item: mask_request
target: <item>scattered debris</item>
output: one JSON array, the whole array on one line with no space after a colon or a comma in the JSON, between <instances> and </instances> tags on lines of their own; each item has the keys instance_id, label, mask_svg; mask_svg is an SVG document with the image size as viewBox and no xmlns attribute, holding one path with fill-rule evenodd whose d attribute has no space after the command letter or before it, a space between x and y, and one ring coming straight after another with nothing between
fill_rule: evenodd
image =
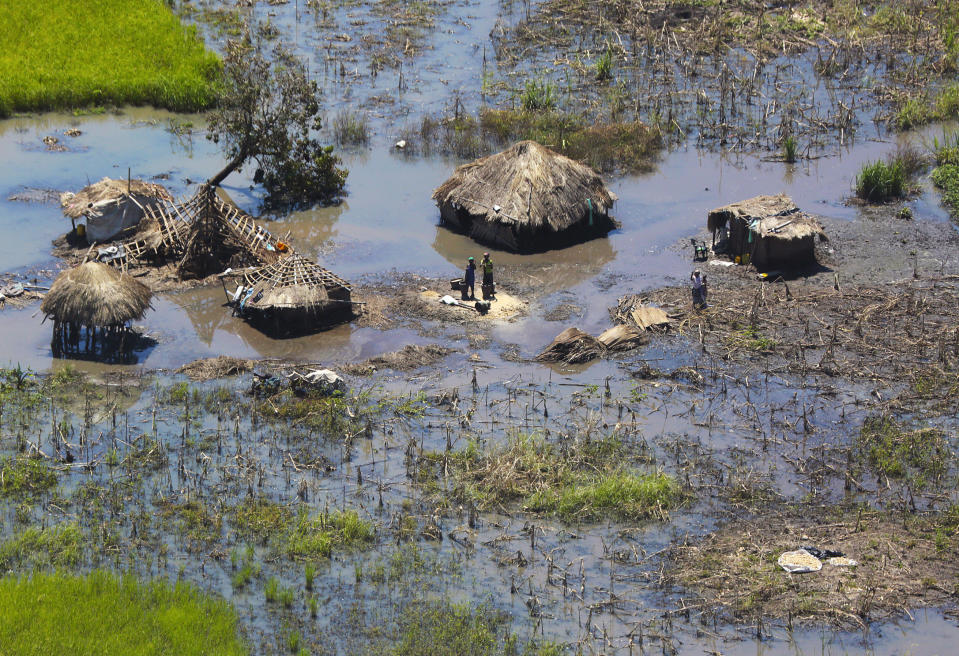
<instances>
[{"instance_id":1,"label":"scattered debris","mask_svg":"<svg viewBox=\"0 0 959 656\"><path fill-rule=\"evenodd\" d=\"M570 364L585 363L602 356L605 351L605 347L600 341L579 329L575 327L570 327L560 333L535 359L541 362L564 362Z\"/></svg>"},{"instance_id":2,"label":"scattered debris","mask_svg":"<svg viewBox=\"0 0 959 656\"><path fill-rule=\"evenodd\" d=\"M648 343L649 339L647 335L633 327L622 324L619 324L608 329L598 336L598 341L602 343L608 350L615 351L629 350Z\"/></svg>"},{"instance_id":3,"label":"scattered debris","mask_svg":"<svg viewBox=\"0 0 959 656\"><path fill-rule=\"evenodd\" d=\"M328 369L310 370L305 374L295 371L288 375L291 390L298 395L323 396L330 396L336 394L343 394L346 390L346 384L342 377Z\"/></svg>"},{"instance_id":4,"label":"scattered debris","mask_svg":"<svg viewBox=\"0 0 959 656\"><path fill-rule=\"evenodd\" d=\"M218 356L216 357L196 360L185 365L176 370L176 373L187 375L192 381L204 381L247 373L253 369L257 361L226 356Z\"/></svg>"},{"instance_id":5,"label":"scattered debris","mask_svg":"<svg viewBox=\"0 0 959 656\"><path fill-rule=\"evenodd\" d=\"M792 551L784 552L778 559L777 564L789 573L809 573L821 570L822 566L822 562L805 549L800 549Z\"/></svg>"}]
</instances>

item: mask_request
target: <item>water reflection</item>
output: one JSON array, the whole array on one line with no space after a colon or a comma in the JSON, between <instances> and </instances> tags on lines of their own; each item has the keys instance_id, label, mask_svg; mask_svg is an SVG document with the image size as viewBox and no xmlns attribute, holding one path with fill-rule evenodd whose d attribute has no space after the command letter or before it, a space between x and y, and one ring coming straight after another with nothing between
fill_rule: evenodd
<instances>
[{"instance_id":1,"label":"water reflection","mask_svg":"<svg viewBox=\"0 0 959 656\"><path fill-rule=\"evenodd\" d=\"M450 278L461 276L468 257L473 256L479 262L484 252L489 252L496 267L519 265L534 270L528 276L538 281L539 291L546 293L570 289L595 276L617 258L611 237L599 238L567 248L543 253L524 255L498 250L479 244L463 234L457 233L437 224L432 247L450 264Z\"/></svg>"}]
</instances>

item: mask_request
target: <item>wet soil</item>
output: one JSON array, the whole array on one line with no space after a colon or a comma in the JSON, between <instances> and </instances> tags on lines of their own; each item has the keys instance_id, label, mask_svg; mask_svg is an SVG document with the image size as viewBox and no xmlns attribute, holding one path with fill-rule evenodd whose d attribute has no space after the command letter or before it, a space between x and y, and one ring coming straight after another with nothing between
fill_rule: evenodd
<instances>
[{"instance_id":1,"label":"wet soil","mask_svg":"<svg viewBox=\"0 0 959 656\"><path fill-rule=\"evenodd\" d=\"M952 603L958 571L953 546L942 538L944 529L935 519L907 514L899 517L871 512L822 508L801 508L731 522L696 545L674 547L672 571L680 582L703 595L695 604L702 610L743 621L755 621L758 616L786 620L791 623L826 622L863 630L876 617L903 615L908 609ZM781 554L807 545L840 552L858 563L854 566L834 566L824 559L821 571L790 575L776 563Z\"/></svg>"}]
</instances>

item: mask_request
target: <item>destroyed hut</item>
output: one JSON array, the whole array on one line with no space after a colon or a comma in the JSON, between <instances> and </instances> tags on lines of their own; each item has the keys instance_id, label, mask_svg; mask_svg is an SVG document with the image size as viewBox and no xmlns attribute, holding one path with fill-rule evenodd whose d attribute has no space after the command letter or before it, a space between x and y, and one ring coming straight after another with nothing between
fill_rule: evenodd
<instances>
[{"instance_id":1,"label":"destroyed hut","mask_svg":"<svg viewBox=\"0 0 959 656\"><path fill-rule=\"evenodd\" d=\"M802 212L787 195L760 196L715 209L709 212L707 228L713 233L713 250L724 251L732 258L739 258L742 263L752 263L758 270L802 266L815 262L815 238L825 239L824 229L815 218ZM725 234L717 244L717 233Z\"/></svg>"},{"instance_id":2,"label":"destroyed hut","mask_svg":"<svg viewBox=\"0 0 959 656\"><path fill-rule=\"evenodd\" d=\"M64 214L72 220L75 235L84 235L88 243L103 243L113 239L126 230L138 226L150 208L174 200L167 190L160 185L138 180L121 180L106 178L87 186L77 193L66 192L59 197ZM78 229L77 220L85 220L83 229Z\"/></svg>"},{"instance_id":3,"label":"destroyed hut","mask_svg":"<svg viewBox=\"0 0 959 656\"><path fill-rule=\"evenodd\" d=\"M440 209L442 224L467 234L477 242L515 252L539 252L567 246L605 235L618 225L608 215L616 198L593 169L557 153L533 141L522 141L502 152L459 166L451 177L433 192L433 197Z\"/></svg>"},{"instance_id":4,"label":"destroyed hut","mask_svg":"<svg viewBox=\"0 0 959 656\"><path fill-rule=\"evenodd\" d=\"M253 269L243 274L243 283L233 294L231 300L237 313L266 334L276 337L287 337L303 335L353 318L353 305L349 283L317 264L298 254L291 254L270 265Z\"/></svg>"},{"instance_id":5,"label":"destroyed hut","mask_svg":"<svg viewBox=\"0 0 959 656\"><path fill-rule=\"evenodd\" d=\"M66 354L100 354L109 358L116 356L120 358L132 350L135 336L128 323L142 318L151 305L152 292L145 285L105 264L97 262L86 262L59 275L44 298L41 309L45 316L54 322L52 347L55 358Z\"/></svg>"}]
</instances>

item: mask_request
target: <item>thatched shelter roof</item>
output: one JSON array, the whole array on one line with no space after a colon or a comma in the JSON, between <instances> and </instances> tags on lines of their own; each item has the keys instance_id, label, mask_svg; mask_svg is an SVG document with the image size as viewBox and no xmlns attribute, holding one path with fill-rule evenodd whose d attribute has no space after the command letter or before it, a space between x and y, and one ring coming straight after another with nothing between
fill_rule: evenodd
<instances>
[{"instance_id":1,"label":"thatched shelter roof","mask_svg":"<svg viewBox=\"0 0 959 656\"><path fill-rule=\"evenodd\" d=\"M245 275L246 286L253 290L245 307L255 309L282 308L308 308L325 303L332 298L338 298L349 293L350 288L349 283L317 264L298 254L293 254L279 260L273 264L258 268Z\"/></svg>"},{"instance_id":2,"label":"thatched shelter roof","mask_svg":"<svg viewBox=\"0 0 959 656\"><path fill-rule=\"evenodd\" d=\"M723 227L728 221L737 219L748 223L751 231L761 237L777 239L786 241L824 234L823 228L815 218L802 212L790 197L781 194L760 196L718 208L709 212L707 225L709 230L714 231Z\"/></svg>"},{"instance_id":3,"label":"thatched shelter roof","mask_svg":"<svg viewBox=\"0 0 959 656\"><path fill-rule=\"evenodd\" d=\"M565 362L571 364L585 363L601 356L605 350L605 346L597 339L575 327L570 327L561 332L535 359L541 362Z\"/></svg>"},{"instance_id":4,"label":"thatched shelter roof","mask_svg":"<svg viewBox=\"0 0 959 656\"><path fill-rule=\"evenodd\" d=\"M521 228L537 233L560 233L584 222L591 214L608 224L608 214L616 198L593 169L553 151L533 141L522 141L501 152L457 167L452 176L433 192L433 198L442 210L446 205L467 214L475 220ZM610 222L603 234L614 226Z\"/></svg>"},{"instance_id":5,"label":"thatched shelter roof","mask_svg":"<svg viewBox=\"0 0 959 656\"><path fill-rule=\"evenodd\" d=\"M163 186L143 181L138 179L130 181L105 177L98 182L89 185L76 193L66 192L60 195L60 201L64 213L68 218L77 219L83 216L92 206L96 206L105 201L119 201L130 195L138 196L161 201L172 202L173 198Z\"/></svg>"},{"instance_id":6,"label":"thatched shelter roof","mask_svg":"<svg viewBox=\"0 0 959 656\"><path fill-rule=\"evenodd\" d=\"M44 298L41 309L45 316L58 322L89 326L111 326L123 324L143 317L150 304L152 293L147 287L127 274L123 274L108 265L96 262L86 262L59 275Z\"/></svg>"}]
</instances>

